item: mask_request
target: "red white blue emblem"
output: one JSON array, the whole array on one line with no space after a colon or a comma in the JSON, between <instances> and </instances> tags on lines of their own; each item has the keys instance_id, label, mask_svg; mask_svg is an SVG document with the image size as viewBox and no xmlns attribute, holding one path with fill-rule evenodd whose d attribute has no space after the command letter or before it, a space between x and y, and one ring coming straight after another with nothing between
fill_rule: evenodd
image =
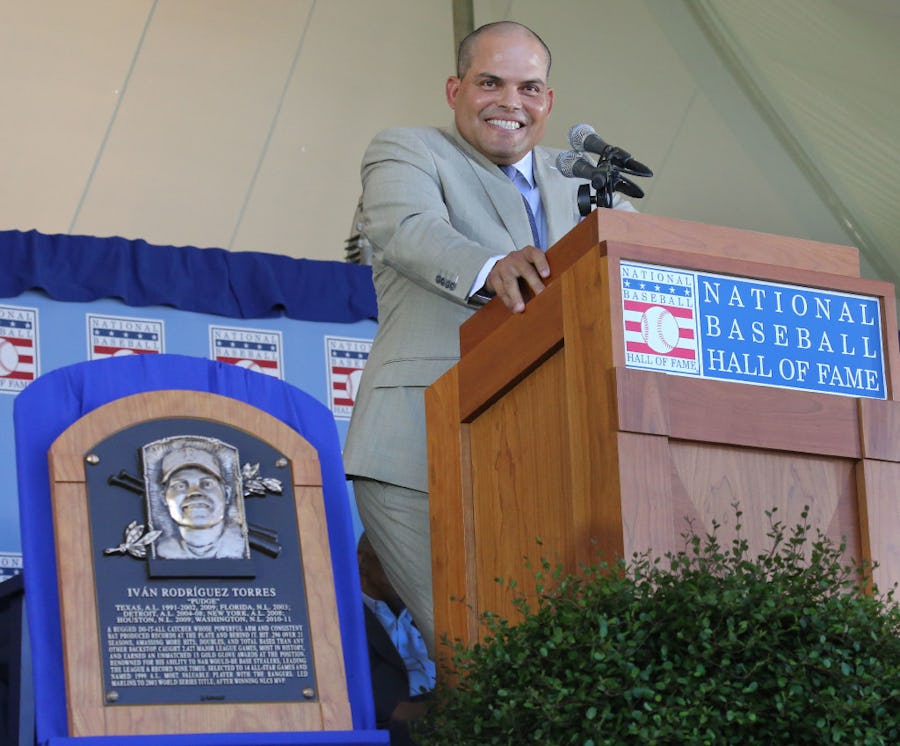
<instances>
[{"instance_id":1,"label":"red white blue emblem","mask_svg":"<svg viewBox=\"0 0 900 746\"><path fill-rule=\"evenodd\" d=\"M256 371L283 380L283 347L281 331L251 329L236 327L226 327L210 326L210 355L212 359Z\"/></svg>"},{"instance_id":2,"label":"red white blue emblem","mask_svg":"<svg viewBox=\"0 0 900 746\"><path fill-rule=\"evenodd\" d=\"M675 373L698 375L700 371L697 341L697 320L694 273L649 265L644 265L623 261L620 265L626 366Z\"/></svg>"},{"instance_id":3,"label":"red white blue emblem","mask_svg":"<svg viewBox=\"0 0 900 746\"><path fill-rule=\"evenodd\" d=\"M329 398L329 405L336 419L349 419L359 386L360 380L373 342L369 339L349 338L325 336Z\"/></svg>"},{"instance_id":4,"label":"red white blue emblem","mask_svg":"<svg viewBox=\"0 0 900 746\"><path fill-rule=\"evenodd\" d=\"M110 357L138 354L161 354L164 348L164 322L160 320L86 314L89 359L94 360Z\"/></svg>"},{"instance_id":5,"label":"red white blue emblem","mask_svg":"<svg viewBox=\"0 0 900 746\"><path fill-rule=\"evenodd\" d=\"M33 308L0 305L0 393L9 393L16 394L39 375L38 344L38 310Z\"/></svg>"}]
</instances>

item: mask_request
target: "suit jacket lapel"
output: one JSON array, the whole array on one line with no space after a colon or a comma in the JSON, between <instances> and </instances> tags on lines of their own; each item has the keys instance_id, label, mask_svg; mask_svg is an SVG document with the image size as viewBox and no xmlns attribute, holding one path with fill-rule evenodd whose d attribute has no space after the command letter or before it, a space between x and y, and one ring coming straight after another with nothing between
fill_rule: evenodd
<instances>
[{"instance_id":1,"label":"suit jacket lapel","mask_svg":"<svg viewBox=\"0 0 900 746\"><path fill-rule=\"evenodd\" d=\"M530 227L520 193L517 188L507 188L511 183L499 167L469 145L459 133L453 123L445 130L449 138L466 157L471 172L481 185L489 201L494 207L500 220L518 248L533 243Z\"/></svg>"}]
</instances>

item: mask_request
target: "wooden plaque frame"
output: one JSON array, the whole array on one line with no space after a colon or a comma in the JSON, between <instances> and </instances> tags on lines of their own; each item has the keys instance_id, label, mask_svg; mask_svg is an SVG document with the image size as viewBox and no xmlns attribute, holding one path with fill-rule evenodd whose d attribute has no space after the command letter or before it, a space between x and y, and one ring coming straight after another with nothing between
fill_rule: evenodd
<instances>
[{"instance_id":1,"label":"wooden plaque frame","mask_svg":"<svg viewBox=\"0 0 900 746\"><path fill-rule=\"evenodd\" d=\"M71 425L52 445L49 456L53 520L55 533L69 731L72 736L245 732L352 731L351 713L337 612L319 461L315 449L293 429L260 409L240 401L212 393L174 390L142 393L118 399L96 409ZM93 446L116 432L145 421L171 418L190 418L208 420L244 430L279 451L290 463L307 599L310 645L316 673L317 698L309 702L236 703L232 702L174 705L105 705L96 598L97 579L92 558L84 460Z\"/></svg>"}]
</instances>

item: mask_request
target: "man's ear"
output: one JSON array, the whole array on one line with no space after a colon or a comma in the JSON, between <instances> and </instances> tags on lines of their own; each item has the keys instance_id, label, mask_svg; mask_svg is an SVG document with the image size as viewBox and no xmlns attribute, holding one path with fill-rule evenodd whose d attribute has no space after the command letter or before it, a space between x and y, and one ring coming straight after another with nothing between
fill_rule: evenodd
<instances>
[{"instance_id":1,"label":"man's ear","mask_svg":"<svg viewBox=\"0 0 900 746\"><path fill-rule=\"evenodd\" d=\"M446 100L451 109L455 109L455 100L459 90L461 82L460 79L455 76L448 77L445 87Z\"/></svg>"}]
</instances>

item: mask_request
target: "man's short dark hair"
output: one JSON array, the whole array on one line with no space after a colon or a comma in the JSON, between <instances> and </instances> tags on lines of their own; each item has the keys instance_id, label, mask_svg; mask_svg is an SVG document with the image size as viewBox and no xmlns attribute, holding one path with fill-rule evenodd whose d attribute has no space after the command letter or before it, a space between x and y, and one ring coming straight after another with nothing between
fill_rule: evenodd
<instances>
[{"instance_id":1,"label":"man's short dark hair","mask_svg":"<svg viewBox=\"0 0 900 746\"><path fill-rule=\"evenodd\" d=\"M510 30L514 28L523 31L537 41L545 50L547 61L547 77L549 78L551 55L549 48L539 35L525 25L512 21L499 21L483 25L468 34L460 43L457 56L457 77L462 79L468 71L474 56L474 48L479 36L486 31L497 29Z\"/></svg>"}]
</instances>

